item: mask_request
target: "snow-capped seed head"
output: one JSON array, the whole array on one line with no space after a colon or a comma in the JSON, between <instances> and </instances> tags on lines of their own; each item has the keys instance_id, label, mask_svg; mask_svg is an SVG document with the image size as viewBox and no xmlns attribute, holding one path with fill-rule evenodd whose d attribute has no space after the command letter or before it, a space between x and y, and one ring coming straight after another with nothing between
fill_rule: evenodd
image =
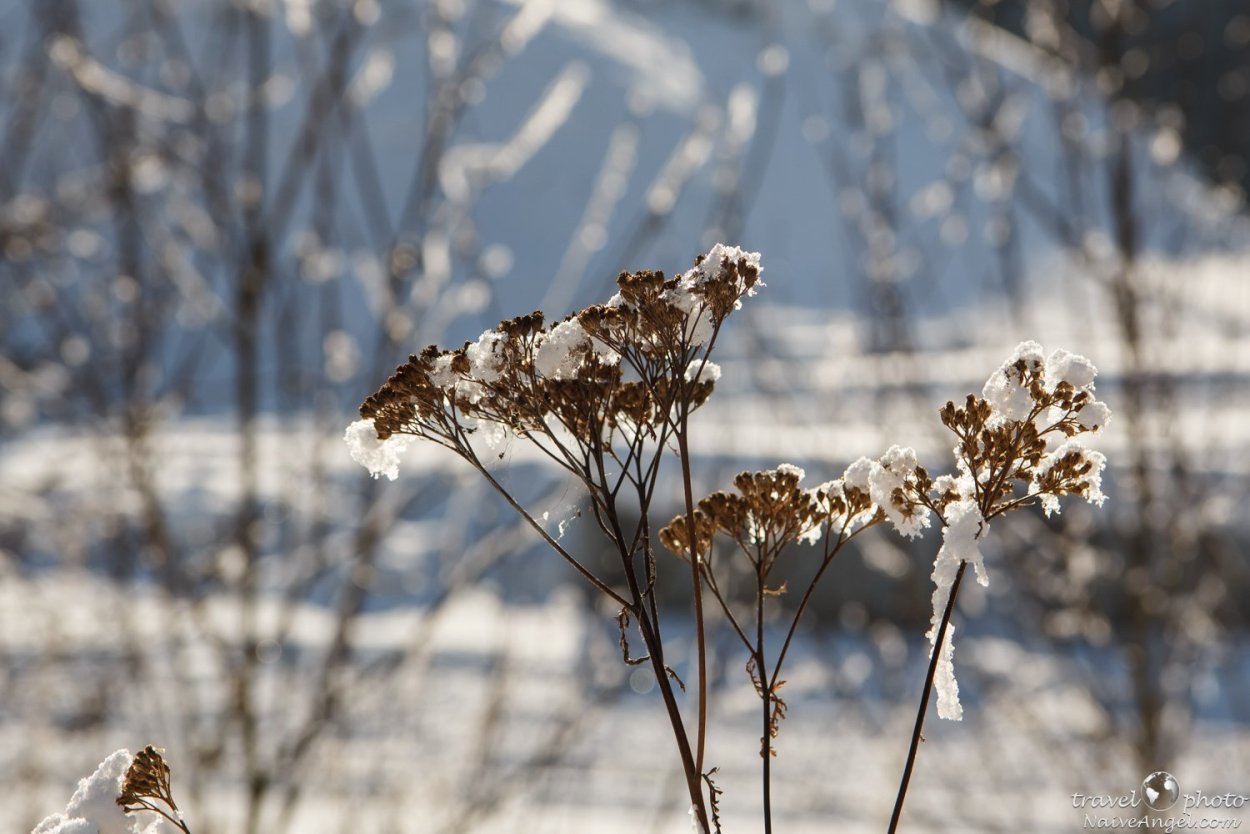
<instances>
[{"instance_id":1,"label":"snow-capped seed head","mask_svg":"<svg viewBox=\"0 0 1250 834\"><path fill-rule=\"evenodd\" d=\"M877 509L866 488L851 486L843 477L822 484L808 491L817 507L821 518L821 528L807 531L804 540L816 542L826 526L831 530L850 531L855 527L866 523L876 515Z\"/></svg>"},{"instance_id":2,"label":"snow-capped seed head","mask_svg":"<svg viewBox=\"0 0 1250 834\"><path fill-rule=\"evenodd\" d=\"M987 379L982 391L982 398L989 403L999 417L1006 419L1022 419L1029 414L1035 403L1035 389L1029 384L1038 379L1045 369L1045 358L1041 345L1033 341L1027 341L1018 345L1009 359Z\"/></svg>"},{"instance_id":3,"label":"snow-capped seed head","mask_svg":"<svg viewBox=\"0 0 1250 834\"><path fill-rule=\"evenodd\" d=\"M33 830L32 834L137 834L139 829L137 824L118 803L124 776L132 760L130 752L123 749L110 754L89 777L81 779L64 812L47 817Z\"/></svg>"},{"instance_id":4,"label":"snow-capped seed head","mask_svg":"<svg viewBox=\"0 0 1250 834\"><path fill-rule=\"evenodd\" d=\"M861 457L855 461L846 469L842 479L846 487L858 489L868 494L870 490L870 480L874 462L866 457Z\"/></svg>"},{"instance_id":5,"label":"snow-capped seed head","mask_svg":"<svg viewBox=\"0 0 1250 834\"><path fill-rule=\"evenodd\" d=\"M793 479L795 487L805 476L805 472L801 467L788 463L781 463L772 472L779 476L789 479Z\"/></svg>"},{"instance_id":6,"label":"snow-capped seed head","mask_svg":"<svg viewBox=\"0 0 1250 834\"><path fill-rule=\"evenodd\" d=\"M1058 496L1075 493L1101 502L1100 477L1102 455L1073 456L1063 469L1048 472L1058 458L1047 450L1056 440L1101 430L1112 417L1106 404L1093 398L1094 366L1088 359L1059 349L1043 362L1040 344L1027 342L1020 345L1009 360L987 381L982 398L969 395L962 408L949 401L940 413L943 424L960 438L954 449L961 475L952 481L938 478L929 494L938 508L975 495L988 519L1021 505L1016 494L1020 482L1029 484L1028 493L1037 496L1048 515L1058 510ZM1076 447L1064 445L1065 455Z\"/></svg>"},{"instance_id":7,"label":"snow-capped seed head","mask_svg":"<svg viewBox=\"0 0 1250 834\"><path fill-rule=\"evenodd\" d=\"M914 449L894 445L877 461L873 462L869 475L869 492L873 502L881 508L899 533L910 538L918 537L930 524L930 510L917 500L921 487L918 480L919 465Z\"/></svg>"},{"instance_id":8,"label":"snow-capped seed head","mask_svg":"<svg viewBox=\"0 0 1250 834\"><path fill-rule=\"evenodd\" d=\"M584 360L583 350L588 346L589 336L578 320L574 318L558 324L545 334L534 357L535 370L544 377L555 379L564 379L573 378Z\"/></svg>"},{"instance_id":9,"label":"snow-capped seed head","mask_svg":"<svg viewBox=\"0 0 1250 834\"><path fill-rule=\"evenodd\" d=\"M1077 495L1100 507L1107 499L1101 489L1101 477L1107 461L1102 453L1086 448L1079 440L1069 440L1043 458L1035 468L1029 490L1030 494L1040 495L1043 508L1048 515L1059 511L1058 497L1065 495Z\"/></svg>"},{"instance_id":10,"label":"snow-capped seed head","mask_svg":"<svg viewBox=\"0 0 1250 834\"><path fill-rule=\"evenodd\" d=\"M719 365L710 361L703 361L696 359L687 366L685 373L685 379L693 382L696 378L701 381L714 383L720 379L721 375L721 369Z\"/></svg>"},{"instance_id":11,"label":"snow-capped seed head","mask_svg":"<svg viewBox=\"0 0 1250 834\"><path fill-rule=\"evenodd\" d=\"M685 320L683 336L690 345L703 345L710 341L717 325L733 311L741 308L741 297L753 295L763 284L759 280L761 270L759 254L718 243L706 254L698 258L694 267L679 276L675 282L667 285L660 297L683 315Z\"/></svg>"},{"instance_id":12,"label":"snow-capped seed head","mask_svg":"<svg viewBox=\"0 0 1250 834\"><path fill-rule=\"evenodd\" d=\"M354 460L366 468L376 478L383 474L390 480L395 480L398 476L400 457L412 439L409 435L394 434L385 439L379 439L373 419L363 419L350 423L345 432L344 439Z\"/></svg>"},{"instance_id":13,"label":"snow-capped seed head","mask_svg":"<svg viewBox=\"0 0 1250 834\"><path fill-rule=\"evenodd\" d=\"M722 319L759 285L759 255L719 244L698 260L694 269L670 279L657 270L623 273L618 278L619 293L605 305L593 305L545 329L541 311L505 321L454 351L431 346L411 357L360 407L361 418L344 433L353 457L377 476L397 477L399 454L411 436L431 439L468 456L468 440L498 440L501 426L519 435L556 428L584 440L592 433L609 442L616 433L650 431L658 421L670 420L674 408L697 409L710 395L721 371L704 350ZM667 378L675 367L678 379Z\"/></svg>"},{"instance_id":14,"label":"snow-capped seed head","mask_svg":"<svg viewBox=\"0 0 1250 834\"><path fill-rule=\"evenodd\" d=\"M866 523L877 514L878 508L871 496L871 476L875 462L866 457L861 457L850 464L839 481L843 498L846 504L847 524Z\"/></svg>"},{"instance_id":15,"label":"snow-capped seed head","mask_svg":"<svg viewBox=\"0 0 1250 834\"><path fill-rule=\"evenodd\" d=\"M720 280L728 280L733 282L731 286L737 297L754 295L758 287L765 286L759 280L759 276L762 271L760 254L756 252L748 252L738 247L717 243L704 255L698 259L695 267L682 276L683 283L687 283L692 286L701 286Z\"/></svg>"},{"instance_id":16,"label":"snow-capped seed head","mask_svg":"<svg viewBox=\"0 0 1250 834\"><path fill-rule=\"evenodd\" d=\"M480 382L489 383L496 381L500 376L504 361L504 348L507 342L507 335L497 330L489 330L482 333L476 342L468 344L465 348L465 355L469 362L471 375Z\"/></svg>"},{"instance_id":17,"label":"snow-capped seed head","mask_svg":"<svg viewBox=\"0 0 1250 834\"><path fill-rule=\"evenodd\" d=\"M1091 431L1098 431L1105 427L1111 419L1111 412L1108 406L1103 401L1091 401L1085 403L1077 413L1076 418L1081 426Z\"/></svg>"},{"instance_id":18,"label":"snow-capped seed head","mask_svg":"<svg viewBox=\"0 0 1250 834\"><path fill-rule=\"evenodd\" d=\"M1092 390L1097 370L1091 361L1083 356L1071 353L1062 349L1057 349L1051 353L1046 363L1048 380L1052 386L1059 382L1067 382L1075 388Z\"/></svg>"}]
</instances>

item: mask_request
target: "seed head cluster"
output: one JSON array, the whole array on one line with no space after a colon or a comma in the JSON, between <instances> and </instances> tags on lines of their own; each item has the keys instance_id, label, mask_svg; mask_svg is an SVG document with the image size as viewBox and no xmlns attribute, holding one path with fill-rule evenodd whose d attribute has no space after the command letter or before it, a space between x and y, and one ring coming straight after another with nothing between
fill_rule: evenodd
<instances>
[{"instance_id":1,"label":"seed head cluster","mask_svg":"<svg viewBox=\"0 0 1250 834\"><path fill-rule=\"evenodd\" d=\"M189 832L186 823L182 820L172 794L170 778L171 771L164 759L162 750L149 745L135 755L124 775L120 792L115 802L126 813L148 811L166 818L184 832Z\"/></svg>"},{"instance_id":2,"label":"seed head cluster","mask_svg":"<svg viewBox=\"0 0 1250 834\"><path fill-rule=\"evenodd\" d=\"M715 492L697 503L692 524L681 514L660 531L660 541L669 551L688 559L691 527L709 585L719 596L710 553L719 533L745 553L760 578L758 594L765 594L767 575L784 548L801 541L821 543L825 563L859 530L886 521L909 539L921 535L936 515L943 529L943 542L933 566L933 619L929 637L934 641L955 578L964 563L971 564L980 584L988 584L980 546L993 518L1031 503L1039 503L1047 514L1058 511L1061 496L1078 496L1099 506L1105 499L1100 486L1105 457L1085 447L1077 436L1100 431L1110 419L1109 407L1094 397L1095 367L1083 357L1059 349L1047 357L1036 342L1024 342L986 382L980 396L969 394L961 406L949 401L940 411L941 422L955 435L955 471L935 478L919 463L914 449L895 445L877 460L862 458L850 466L841 478L811 490L800 489L803 472L790 464L762 472L742 472L735 479L736 492ZM949 639L943 644L938 671L939 714L950 719L962 715L952 666L953 648Z\"/></svg>"},{"instance_id":3,"label":"seed head cluster","mask_svg":"<svg viewBox=\"0 0 1250 834\"><path fill-rule=\"evenodd\" d=\"M804 475L803 469L784 463L775 469L740 473L734 479L735 492L717 491L698 501L694 516L697 539L696 552L704 556L709 553L715 534L720 533L740 548L766 576L781 552L790 545L801 541L814 542L830 531L842 535L849 533L854 522L869 520L877 513L867 490L848 481L846 477L807 489L799 487ZM666 550L687 559L690 549L687 518L683 513L660 530L659 537Z\"/></svg>"},{"instance_id":4,"label":"seed head cluster","mask_svg":"<svg viewBox=\"0 0 1250 834\"><path fill-rule=\"evenodd\" d=\"M720 372L708 359L723 320L760 286L759 255L718 244L688 271L671 278L656 270L620 274L617 294L606 303L593 305L550 325L541 311L506 321L452 351L432 346L409 358L379 390L365 400L360 409L362 420L350 427L346 437L355 457L375 474L396 475L398 458L389 441L419 436L466 454L472 434L496 444L510 435L550 441L582 450L594 444L611 443L617 433L652 432L671 417L676 406L691 410L705 403Z\"/></svg>"},{"instance_id":5,"label":"seed head cluster","mask_svg":"<svg viewBox=\"0 0 1250 834\"><path fill-rule=\"evenodd\" d=\"M1087 359L1058 349L1046 359L1040 344L1025 341L987 381L980 397L969 395L961 407L950 401L940 411L941 422L958 438L954 449L959 473L932 481L918 477L914 494L924 496L940 514L956 501L973 500L985 521L1029 501L1020 495L1036 497L1048 514L1058 510L1058 498L1074 494L1100 506L1105 499L1100 487L1105 458L1072 437L1100 431L1110 419L1110 409L1094 395L1095 368Z\"/></svg>"}]
</instances>

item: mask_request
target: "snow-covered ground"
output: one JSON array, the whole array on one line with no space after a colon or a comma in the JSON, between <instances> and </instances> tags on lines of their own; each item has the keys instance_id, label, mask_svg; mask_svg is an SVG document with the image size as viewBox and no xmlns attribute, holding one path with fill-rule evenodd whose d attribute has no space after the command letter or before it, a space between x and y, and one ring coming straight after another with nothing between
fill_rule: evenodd
<instances>
[{"instance_id":1,"label":"snow-covered ground","mask_svg":"<svg viewBox=\"0 0 1250 834\"><path fill-rule=\"evenodd\" d=\"M363 679L353 688L348 720L300 775L302 792L288 831L532 831L551 833L688 830L666 724L645 670L629 673L616 662L613 628L565 593L537 606L505 605L487 591L462 593L436 616L414 609L365 616L358 626L363 657L400 653L414 634L421 634L422 653L390 678ZM961 723L930 720L908 804L908 831L1061 831L1081 828L1085 814L1072 806L1072 793L1118 795L1137 789L1143 777L1128 745L1108 735L1105 719L1085 684L1085 664L1115 675L1113 653L1081 657L1044 644L968 635L957 650L967 714ZM882 626L857 635L806 635L787 676L790 716L781 727L773 801L784 830L877 832L886 824L904 757L925 657L919 636ZM182 695L213 703L216 680L195 655L206 647L169 641L170 618L186 617L177 604L89 576L6 582L0 593L0 617L14 625L50 595L68 616L5 636L6 666L24 694L6 699L7 714L55 711L74 689L127 657L137 642L156 664L186 665L194 677ZM78 735L71 750L49 741L32 750L23 726L0 724L6 742L0 768L15 775L30 767L56 767L55 777L34 794L11 793L3 806L4 826L12 831L40 807L49 812L64 805L56 796L114 747L167 737L178 721L195 720L186 703L170 703L157 682L142 681L121 698L115 723ZM719 767L727 830L752 830L758 823L758 701L725 641L714 658L723 680L714 691L709 762ZM1188 792L1245 794L1250 757L1250 732L1232 717L1239 705L1213 702L1193 725L1184 754L1162 763ZM240 812L243 787L234 777L193 792L179 762L186 754L171 746L175 794L193 830L219 830ZM301 660L328 639L334 627L326 611L301 607L293 637L267 662L271 676L299 675ZM1250 646L1242 645L1217 674L1215 692L1244 699ZM59 670L31 668L31 653L47 651L50 629L80 660ZM262 719L262 736L290 717L280 702ZM209 616L229 616L232 600L209 601ZM1211 810L1208 816L1244 820L1244 810Z\"/></svg>"}]
</instances>

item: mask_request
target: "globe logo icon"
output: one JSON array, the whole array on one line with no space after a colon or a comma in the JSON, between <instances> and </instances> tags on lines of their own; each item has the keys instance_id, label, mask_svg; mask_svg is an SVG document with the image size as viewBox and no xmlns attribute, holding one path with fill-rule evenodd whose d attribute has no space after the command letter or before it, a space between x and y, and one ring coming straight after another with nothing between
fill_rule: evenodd
<instances>
[{"instance_id":1,"label":"globe logo icon","mask_svg":"<svg viewBox=\"0 0 1250 834\"><path fill-rule=\"evenodd\" d=\"M1147 806L1156 811L1166 811L1174 805L1179 797L1180 791L1178 782L1171 774L1165 771L1153 772L1142 781L1142 795Z\"/></svg>"}]
</instances>

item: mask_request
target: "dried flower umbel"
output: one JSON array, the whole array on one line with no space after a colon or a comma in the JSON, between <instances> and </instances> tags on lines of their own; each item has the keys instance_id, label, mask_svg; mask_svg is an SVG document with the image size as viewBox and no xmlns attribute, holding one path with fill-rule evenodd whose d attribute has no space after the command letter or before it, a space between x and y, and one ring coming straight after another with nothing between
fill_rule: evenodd
<instances>
[{"instance_id":1,"label":"dried flower umbel","mask_svg":"<svg viewBox=\"0 0 1250 834\"><path fill-rule=\"evenodd\" d=\"M1059 511L1059 498L1074 495L1101 507L1105 499L1100 485L1105 456L1084 446L1077 436L1102 430L1110 418L1110 409L1094 395L1095 366L1086 358L1057 349L1047 357L1037 342L1024 342L986 382L980 397L969 395L961 407L949 401L940 412L942 422L955 436L956 472L935 478L906 455L894 455L902 464L891 467L891 477L874 483L874 497L883 504L901 533L917 530L909 520L934 512L943 524L943 542L933 566L933 611L929 636L933 651L889 831L896 831L920 740L930 692L936 684L939 717L958 720L962 715L952 663L951 620L958 591L968 564L972 564L980 585L989 584L980 547L993 519L1035 502L1049 515Z\"/></svg>"},{"instance_id":2,"label":"dried flower umbel","mask_svg":"<svg viewBox=\"0 0 1250 834\"><path fill-rule=\"evenodd\" d=\"M124 777L121 790L116 802L127 813L146 811L159 814L187 834L191 831L183 820L172 795L169 767L163 758L161 749L149 745L135 755Z\"/></svg>"},{"instance_id":3,"label":"dried flower umbel","mask_svg":"<svg viewBox=\"0 0 1250 834\"><path fill-rule=\"evenodd\" d=\"M697 822L703 831L712 830L705 796L706 678L701 583L694 558L691 576L697 649L697 710L693 735L687 731L672 685L680 682L666 663L655 593L656 565L649 511L664 455L675 452L680 464L687 510L693 512L688 439L688 416L709 399L720 373L710 357L725 319L761 285L759 255L718 244L689 270L671 278L656 270L620 274L616 296L550 325L541 311L506 321L456 350L431 346L411 357L360 409L362 419L348 428L346 438L354 457L376 475L397 476L400 453L413 437L432 441L454 452L475 468L536 531L597 590L618 605L622 650L627 663L650 663L669 716ZM620 561L614 575L599 576L565 549L494 477L485 463L508 438L523 439L582 483L590 497L590 515L615 548ZM632 657L626 628L634 624L647 653Z\"/></svg>"},{"instance_id":4,"label":"dried flower umbel","mask_svg":"<svg viewBox=\"0 0 1250 834\"><path fill-rule=\"evenodd\" d=\"M699 574L748 654L746 670L761 701L761 732L762 784L766 832L771 830L771 758L776 754L772 744L788 709L779 692L786 681L780 677L785 658L813 591L839 551L858 534L885 517L872 503L865 477L867 461L858 461L839 479L808 490L799 487L805 472L788 463L771 470L740 473L735 479L736 492L716 492L699 501L693 514L679 516L658 533L664 547L684 559L696 552ZM774 584L770 578L784 551L800 541L819 545L819 564L800 601L774 659L770 661L765 640L765 600L786 593L786 586ZM729 596L725 572L712 557L713 543L718 535L729 541L745 561L754 587L749 611L738 610ZM694 529L694 547L689 534Z\"/></svg>"}]
</instances>

